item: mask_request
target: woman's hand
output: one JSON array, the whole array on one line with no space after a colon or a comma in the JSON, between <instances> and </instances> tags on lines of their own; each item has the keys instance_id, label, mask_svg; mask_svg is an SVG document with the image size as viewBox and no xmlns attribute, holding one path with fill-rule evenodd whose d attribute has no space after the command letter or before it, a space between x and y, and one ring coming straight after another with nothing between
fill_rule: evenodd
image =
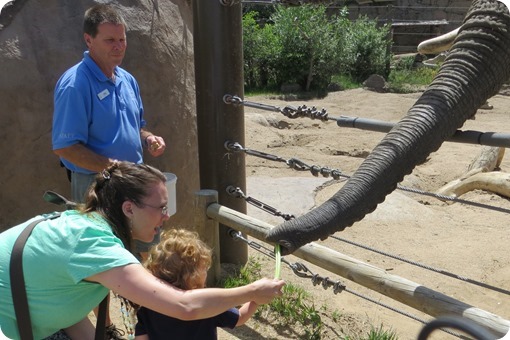
<instances>
[{"instance_id":1,"label":"woman's hand","mask_svg":"<svg viewBox=\"0 0 510 340\"><path fill-rule=\"evenodd\" d=\"M265 304L271 302L274 298L282 295L282 288L285 284L284 280L263 278L254 282L250 284L254 290L254 296L251 300L259 304Z\"/></svg>"}]
</instances>

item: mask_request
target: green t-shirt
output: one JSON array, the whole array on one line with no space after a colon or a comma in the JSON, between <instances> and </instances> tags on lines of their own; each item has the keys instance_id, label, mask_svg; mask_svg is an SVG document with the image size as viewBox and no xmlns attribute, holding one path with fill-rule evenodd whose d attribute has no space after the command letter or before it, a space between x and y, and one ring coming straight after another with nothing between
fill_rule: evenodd
<instances>
[{"instance_id":1,"label":"green t-shirt","mask_svg":"<svg viewBox=\"0 0 510 340\"><path fill-rule=\"evenodd\" d=\"M123 245L120 239L114 235L109 225L100 215L95 213L84 215L76 211L66 211L58 218L41 222L35 227L24 248L23 257L24 275L34 336L35 339L42 339L85 318L92 309L97 306L108 293L108 289L99 284L84 281L83 279L113 268L139 262ZM9 268L10 255L16 238L27 224L42 217L39 216L22 224L9 229L0 234L0 328L7 337L14 339L19 338L14 312L10 287Z\"/></svg>"}]
</instances>

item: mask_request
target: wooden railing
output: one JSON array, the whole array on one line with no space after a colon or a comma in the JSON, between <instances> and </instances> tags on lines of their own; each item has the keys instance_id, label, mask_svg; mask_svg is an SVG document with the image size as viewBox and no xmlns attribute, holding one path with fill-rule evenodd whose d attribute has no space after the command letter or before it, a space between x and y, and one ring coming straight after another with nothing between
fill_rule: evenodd
<instances>
[{"instance_id":1,"label":"wooden railing","mask_svg":"<svg viewBox=\"0 0 510 340\"><path fill-rule=\"evenodd\" d=\"M391 274L384 270L350 257L331 249L315 243L310 243L296 250L293 255L317 266L416 309L434 317L445 315L455 315L464 317L484 327L499 337L503 337L510 330L510 321L499 316L460 301L407 279ZM194 209L196 230L215 252L219 252L218 224L222 224L251 237L264 242L267 231L274 226L233 210L217 203L217 192L212 190L202 190L196 193ZM220 272L219 254L215 253L211 270L208 275L208 283L216 282Z\"/></svg>"}]
</instances>

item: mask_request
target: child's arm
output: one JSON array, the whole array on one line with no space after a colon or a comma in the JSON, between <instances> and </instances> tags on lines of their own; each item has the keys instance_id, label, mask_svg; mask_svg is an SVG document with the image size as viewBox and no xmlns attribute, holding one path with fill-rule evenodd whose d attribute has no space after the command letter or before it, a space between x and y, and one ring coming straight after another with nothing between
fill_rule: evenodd
<instances>
[{"instance_id":1,"label":"child's arm","mask_svg":"<svg viewBox=\"0 0 510 340\"><path fill-rule=\"evenodd\" d=\"M142 334L144 335L139 335L135 336L135 338L133 339L138 340L149 340L149 338L147 334Z\"/></svg>"},{"instance_id":2,"label":"child's arm","mask_svg":"<svg viewBox=\"0 0 510 340\"><path fill-rule=\"evenodd\" d=\"M255 312L258 306L258 304L252 301L246 303L239 308L239 318L236 327L240 326L244 324L248 321Z\"/></svg>"}]
</instances>

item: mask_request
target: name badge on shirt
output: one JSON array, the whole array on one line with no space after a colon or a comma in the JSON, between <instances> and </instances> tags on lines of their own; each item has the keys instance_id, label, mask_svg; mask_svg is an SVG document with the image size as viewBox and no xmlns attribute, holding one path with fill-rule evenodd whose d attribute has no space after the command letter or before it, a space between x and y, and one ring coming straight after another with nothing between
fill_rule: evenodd
<instances>
[{"instance_id":1,"label":"name badge on shirt","mask_svg":"<svg viewBox=\"0 0 510 340\"><path fill-rule=\"evenodd\" d=\"M109 89L106 89L97 94L98 98L101 100L102 100L110 94L111 93L107 90Z\"/></svg>"}]
</instances>

